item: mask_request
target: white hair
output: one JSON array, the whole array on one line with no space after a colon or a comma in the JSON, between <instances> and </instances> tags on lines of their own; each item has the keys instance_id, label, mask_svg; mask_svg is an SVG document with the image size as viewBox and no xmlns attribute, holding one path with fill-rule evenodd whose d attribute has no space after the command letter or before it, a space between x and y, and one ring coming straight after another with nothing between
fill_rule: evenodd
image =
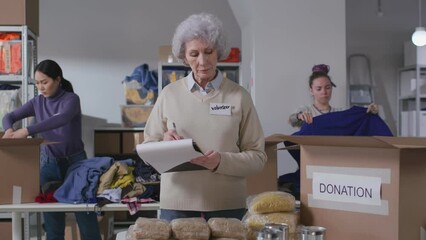
<instances>
[{"instance_id":1,"label":"white hair","mask_svg":"<svg viewBox=\"0 0 426 240\"><path fill-rule=\"evenodd\" d=\"M194 39L201 39L203 40L217 51L218 60L224 59L228 56L229 50L226 45L226 40L223 31L223 25L221 21L215 16L211 14L207 13L202 13L198 14L194 14L190 16L178 25L175 32L172 42L172 51L175 57L181 60L185 59L185 43L190 41Z\"/></svg>"}]
</instances>

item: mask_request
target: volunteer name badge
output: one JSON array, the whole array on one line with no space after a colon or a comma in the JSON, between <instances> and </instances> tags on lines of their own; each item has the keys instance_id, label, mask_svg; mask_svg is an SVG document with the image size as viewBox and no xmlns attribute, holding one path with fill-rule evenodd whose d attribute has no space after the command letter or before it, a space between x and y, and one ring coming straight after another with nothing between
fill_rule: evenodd
<instances>
[{"instance_id":1,"label":"volunteer name badge","mask_svg":"<svg viewBox=\"0 0 426 240\"><path fill-rule=\"evenodd\" d=\"M210 114L213 115L221 115L230 116L231 114L231 105L227 104L219 103L210 103Z\"/></svg>"}]
</instances>

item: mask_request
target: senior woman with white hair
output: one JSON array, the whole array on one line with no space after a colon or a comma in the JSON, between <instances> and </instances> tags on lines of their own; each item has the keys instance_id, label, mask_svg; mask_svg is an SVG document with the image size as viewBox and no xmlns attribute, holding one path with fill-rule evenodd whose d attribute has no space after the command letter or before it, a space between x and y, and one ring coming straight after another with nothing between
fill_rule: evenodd
<instances>
[{"instance_id":1,"label":"senior woman with white hair","mask_svg":"<svg viewBox=\"0 0 426 240\"><path fill-rule=\"evenodd\" d=\"M195 217L203 217L207 220L212 217L232 217L241 219L246 211L246 177L262 170L266 160L263 131L256 111L251 98L247 91L239 85L224 77L217 68L217 62L227 57L226 41L223 32L222 22L214 15L205 13L191 15L179 25L174 33L172 51L175 56L191 68L191 72L185 77L166 86L162 91L155 104L147 122L144 133L144 143L159 141L171 141L186 138L193 138L203 151L204 156L188 160L200 169L194 171L166 172L161 175L160 205L161 209L161 218L171 221L176 218Z\"/></svg>"}]
</instances>

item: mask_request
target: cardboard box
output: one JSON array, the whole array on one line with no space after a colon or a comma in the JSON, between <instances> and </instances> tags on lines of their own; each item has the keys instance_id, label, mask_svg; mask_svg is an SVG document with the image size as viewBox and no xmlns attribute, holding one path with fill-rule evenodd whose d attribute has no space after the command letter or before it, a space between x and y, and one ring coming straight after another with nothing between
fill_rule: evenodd
<instances>
[{"instance_id":1,"label":"cardboard box","mask_svg":"<svg viewBox=\"0 0 426 240\"><path fill-rule=\"evenodd\" d=\"M5 219L0 219L0 239L12 239L12 224L11 220Z\"/></svg>"},{"instance_id":2,"label":"cardboard box","mask_svg":"<svg viewBox=\"0 0 426 240\"><path fill-rule=\"evenodd\" d=\"M3 168L0 178L1 191L0 198L0 204L7 204L23 202L24 203L34 202L35 197L40 193L39 179L40 171L39 172L40 164L40 144L44 141L41 139L0 139L0 164Z\"/></svg>"},{"instance_id":3,"label":"cardboard box","mask_svg":"<svg viewBox=\"0 0 426 240\"><path fill-rule=\"evenodd\" d=\"M122 105L121 108L122 126L125 127L134 128L141 127L145 127L146 122L152 110L153 106L137 105Z\"/></svg>"},{"instance_id":4,"label":"cardboard box","mask_svg":"<svg viewBox=\"0 0 426 240\"><path fill-rule=\"evenodd\" d=\"M0 0L0 25L27 25L31 31L38 35L39 31L39 0Z\"/></svg>"},{"instance_id":5,"label":"cardboard box","mask_svg":"<svg viewBox=\"0 0 426 240\"><path fill-rule=\"evenodd\" d=\"M179 62L177 58L175 58L172 52L172 46L170 45L164 45L159 47L159 53L158 51L159 57L160 62L169 63L175 63Z\"/></svg>"},{"instance_id":6,"label":"cardboard box","mask_svg":"<svg viewBox=\"0 0 426 240\"><path fill-rule=\"evenodd\" d=\"M261 193L267 191L275 191L278 189L277 162L277 152L276 147L277 143L282 141L277 142L275 138L266 137L265 140L265 149L267 156L267 161L263 169L260 173L247 177L247 194L251 195Z\"/></svg>"},{"instance_id":7,"label":"cardboard box","mask_svg":"<svg viewBox=\"0 0 426 240\"><path fill-rule=\"evenodd\" d=\"M396 240L420 239L421 232L426 225L426 192L422 190L426 184L426 138L380 137L346 137L324 136L287 136L278 134L273 136L277 143L284 140L300 144L301 152L301 223L305 225L315 225L327 228L326 239L331 240L344 239L353 240L357 239Z\"/></svg>"}]
</instances>

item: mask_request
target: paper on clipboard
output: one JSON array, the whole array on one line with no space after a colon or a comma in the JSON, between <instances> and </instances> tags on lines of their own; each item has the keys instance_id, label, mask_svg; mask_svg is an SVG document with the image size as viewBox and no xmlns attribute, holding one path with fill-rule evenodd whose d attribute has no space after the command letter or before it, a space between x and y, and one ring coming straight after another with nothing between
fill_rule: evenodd
<instances>
[{"instance_id":1,"label":"paper on clipboard","mask_svg":"<svg viewBox=\"0 0 426 240\"><path fill-rule=\"evenodd\" d=\"M207 168L197 165L188 162L192 159L196 157L203 156L202 152L200 151L198 147L192 139L183 139L181 140L167 141L144 143L146 144L138 144L136 148L138 154L142 159L156 169L160 174L165 172L178 171L204 170Z\"/></svg>"}]
</instances>

